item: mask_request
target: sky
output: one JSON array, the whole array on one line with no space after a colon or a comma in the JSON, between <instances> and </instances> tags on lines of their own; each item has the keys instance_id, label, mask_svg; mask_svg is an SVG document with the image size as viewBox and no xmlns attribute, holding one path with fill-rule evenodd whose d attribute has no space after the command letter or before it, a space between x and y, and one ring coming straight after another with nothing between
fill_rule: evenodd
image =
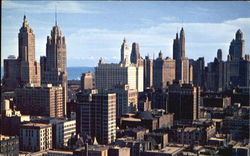
<instances>
[{"instance_id":1,"label":"sky","mask_svg":"<svg viewBox=\"0 0 250 156\"><path fill-rule=\"evenodd\" d=\"M18 55L18 33L23 21L23 16L25 15L36 36L36 60L40 63L40 56L45 56L46 52L46 39L55 23L55 5L57 9L57 22L62 32L66 39L67 49L67 67L80 66L87 66L92 67L97 66L98 60L102 57L106 63L118 63L120 58L120 49L124 36L129 43L131 48L133 42L139 43L141 56L149 55L152 59L158 56L159 51L162 51L164 57L172 57L173 49L173 40L177 31L183 27L186 35L186 56L191 59L196 59L200 57L205 57L206 63L212 61L216 57L217 49L222 49L223 53L223 59L226 60L230 43L235 36L236 30L241 29L243 33L243 37L245 41L245 53L250 54L250 2L238 1L223 2L205 1L138 1L8 1L2 0L2 7L1 62L10 55Z\"/></svg>"}]
</instances>

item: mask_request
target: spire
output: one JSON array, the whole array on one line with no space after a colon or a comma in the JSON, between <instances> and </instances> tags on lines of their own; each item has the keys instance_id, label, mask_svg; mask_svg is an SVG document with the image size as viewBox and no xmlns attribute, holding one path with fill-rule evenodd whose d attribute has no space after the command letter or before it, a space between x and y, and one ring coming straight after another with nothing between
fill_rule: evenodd
<instances>
[{"instance_id":1,"label":"spire","mask_svg":"<svg viewBox=\"0 0 250 156\"><path fill-rule=\"evenodd\" d=\"M55 5L55 26L57 26L57 9Z\"/></svg>"},{"instance_id":2,"label":"spire","mask_svg":"<svg viewBox=\"0 0 250 156\"><path fill-rule=\"evenodd\" d=\"M123 41L124 43L127 42L126 38L124 37Z\"/></svg>"},{"instance_id":3,"label":"spire","mask_svg":"<svg viewBox=\"0 0 250 156\"><path fill-rule=\"evenodd\" d=\"M180 33L180 35L184 35L184 30L182 26Z\"/></svg>"},{"instance_id":4,"label":"spire","mask_svg":"<svg viewBox=\"0 0 250 156\"><path fill-rule=\"evenodd\" d=\"M27 23L26 15L24 13L23 22L23 27L24 27L28 26L28 21Z\"/></svg>"}]
</instances>

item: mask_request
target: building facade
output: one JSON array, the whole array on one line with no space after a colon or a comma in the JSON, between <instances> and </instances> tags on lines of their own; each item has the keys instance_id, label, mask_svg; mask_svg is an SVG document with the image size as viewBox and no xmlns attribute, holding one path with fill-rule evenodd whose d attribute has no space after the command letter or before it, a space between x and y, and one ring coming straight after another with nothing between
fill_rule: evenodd
<instances>
[{"instance_id":1,"label":"building facade","mask_svg":"<svg viewBox=\"0 0 250 156\"><path fill-rule=\"evenodd\" d=\"M194 120L198 118L199 118L199 114L200 96L200 91L199 87L195 87L191 84L181 84L175 83L171 85L170 85L168 89L168 110L170 113L174 113L174 119L176 120L180 120L184 119L189 120Z\"/></svg>"},{"instance_id":2,"label":"building facade","mask_svg":"<svg viewBox=\"0 0 250 156\"><path fill-rule=\"evenodd\" d=\"M24 88L18 88L15 90L16 96L16 103L17 109L21 111L22 114L26 115L41 116L45 116L61 118L65 116L64 109L65 109L64 104L65 103L64 94L63 88L59 86L53 86L50 84L46 84L48 85L43 85L40 87L28 86Z\"/></svg>"},{"instance_id":3,"label":"building facade","mask_svg":"<svg viewBox=\"0 0 250 156\"><path fill-rule=\"evenodd\" d=\"M32 152L43 151L47 150L52 149L52 128L51 124L30 123L25 123L27 124L23 124L20 128L20 150Z\"/></svg>"},{"instance_id":4,"label":"building facade","mask_svg":"<svg viewBox=\"0 0 250 156\"><path fill-rule=\"evenodd\" d=\"M79 95L78 96L79 102L77 105L76 119L77 123L77 133L83 134L91 136L93 140L96 138L98 143L101 144L108 144L114 142L116 138L116 94L112 93L106 94L97 94L93 93L95 94ZM84 96L86 98L81 98Z\"/></svg>"},{"instance_id":5,"label":"building facade","mask_svg":"<svg viewBox=\"0 0 250 156\"><path fill-rule=\"evenodd\" d=\"M90 72L86 72L88 73L83 73L81 77L81 88L82 90L89 89L93 89L93 74Z\"/></svg>"},{"instance_id":6,"label":"building facade","mask_svg":"<svg viewBox=\"0 0 250 156\"><path fill-rule=\"evenodd\" d=\"M170 85L175 78L175 60L172 59L167 57L168 58L164 59L161 51L160 50L158 58L155 61L154 59L153 70L153 84L154 88L158 89L165 88L166 88L168 82Z\"/></svg>"}]
</instances>

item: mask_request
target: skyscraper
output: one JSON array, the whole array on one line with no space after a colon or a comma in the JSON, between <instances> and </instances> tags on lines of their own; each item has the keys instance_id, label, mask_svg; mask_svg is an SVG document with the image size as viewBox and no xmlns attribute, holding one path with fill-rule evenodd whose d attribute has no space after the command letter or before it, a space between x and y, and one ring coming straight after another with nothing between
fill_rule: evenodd
<instances>
[{"instance_id":1,"label":"skyscraper","mask_svg":"<svg viewBox=\"0 0 250 156\"><path fill-rule=\"evenodd\" d=\"M185 57L185 33L183 27L180 32L180 37L178 37L178 33L176 33L176 39L174 39L173 44L173 58L176 62L176 73L175 78L177 81L181 81L183 83L189 83L190 80L188 79L190 78L189 73L190 68L189 67L189 62L188 58Z\"/></svg>"},{"instance_id":2,"label":"skyscraper","mask_svg":"<svg viewBox=\"0 0 250 156\"><path fill-rule=\"evenodd\" d=\"M131 63L130 60L130 54L131 56L130 51L129 45L126 39L124 37L123 44L121 46L121 59L120 63L125 64L130 64Z\"/></svg>"},{"instance_id":3,"label":"skyscraper","mask_svg":"<svg viewBox=\"0 0 250 156\"><path fill-rule=\"evenodd\" d=\"M35 61L35 36L32 29L29 25L25 15L24 15L22 27L20 28L18 36L18 58L16 59L12 56L7 59L4 60L4 73L3 82L4 86L3 89L6 90L13 90L18 87L22 87L26 85L27 84L32 84L35 86L40 86L41 82L40 81L40 65L39 63Z\"/></svg>"},{"instance_id":4,"label":"skyscraper","mask_svg":"<svg viewBox=\"0 0 250 156\"><path fill-rule=\"evenodd\" d=\"M175 82L175 83L169 86L168 89L168 110L170 113L174 113L174 119L177 120L187 119L190 120L194 120L198 118L199 118L199 114L200 96L200 89L199 87L195 87L191 84L179 84Z\"/></svg>"},{"instance_id":5,"label":"skyscraper","mask_svg":"<svg viewBox=\"0 0 250 156\"><path fill-rule=\"evenodd\" d=\"M46 52L46 56L44 56L40 58L41 68L41 74L42 84L47 84L49 83L55 86L61 85L64 89L64 96L65 100L64 109L65 115L66 113L67 92L67 73L66 66L67 68L66 61L66 43L64 35L63 37L59 26L57 24L57 20L54 27L52 28L50 36L47 36Z\"/></svg>"},{"instance_id":6,"label":"skyscraper","mask_svg":"<svg viewBox=\"0 0 250 156\"><path fill-rule=\"evenodd\" d=\"M148 57L150 56L146 56L144 60L144 89L149 88L151 88L153 85L153 60Z\"/></svg>"},{"instance_id":7,"label":"skyscraper","mask_svg":"<svg viewBox=\"0 0 250 156\"><path fill-rule=\"evenodd\" d=\"M131 58L131 63L137 64L138 60L139 59L140 59L139 44L134 42L132 45Z\"/></svg>"},{"instance_id":8,"label":"skyscraper","mask_svg":"<svg viewBox=\"0 0 250 156\"><path fill-rule=\"evenodd\" d=\"M158 89L162 88L166 88L167 84L167 82L170 83L175 79L175 60L172 59L167 57L167 58L164 59L162 55L162 53L160 50L158 58L155 61L154 59L153 70L153 84L154 88L158 88Z\"/></svg>"},{"instance_id":9,"label":"skyscraper","mask_svg":"<svg viewBox=\"0 0 250 156\"><path fill-rule=\"evenodd\" d=\"M121 47L121 62L118 64L113 63L109 64L103 62L105 61L102 58L99 60L98 67L95 67L95 81L96 87L98 91L102 92L105 90L112 89L115 85L120 84L128 84L130 89L137 89L139 93L143 91L144 84L143 79L143 60L139 58L137 64L130 63L130 53L127 41L124 38L124 41Z\"/></svg>"},{"instance_id":10,"label":"skyscraper","mask_svg":"<svg viewBox=\"0 0 250 156\"><path fill-rule=\"evenodd\" d=\"M220 49L218 49L217 54L217 59L220 61L222 61L222 50Z\"/></svg>"},{"instance_id":11,"label":"skyscraper","mask_svg":"<svg viewBox=\"0 0 250 156\"><path fill-rule=\"evenodd\" d=\"M229 48L229 54L232 60L238 60L242 58L244 58L244 49L245 41L243 39L243 34L241 30L240 29L236 32L235 37L236 38L232 40Z\"/></svg>"},{"instance_id":12,"label":"skyscraper","mask_svg":"<svg viewBox=\"0 0 250 156\"><path fill-rule=\"evenodd\" d=\"M82 134L86 134L92 137L93 140L96 136L98 143L103 144L108 144L114 142L116 138L116 94L112 93L108 94L97 94L96 93L92 94L84 95L89 98L82 98L85 100L78 100L77 109L76 116L77 114L77 132ZM78 95L78 99L81 98L82 95Z\"/></svg>"},{"instance_id":13,"label":"skyscraper","mask_svg":"<svg viewBox=\"0 0 250 156\"><path fill-rule=\"evenodd\" d=\"M60 118L64 117L65 113L64 112L64 105L65 101L63 94L64 96L63 88L59 86L53 86L50 84L46 84L48 85L43 85L39 87L28 86L24 88L18 88L15 90L16 98L16 103L17 109L21 111L22 114L36 116L40 116L55 117Z\"/></svg>"}]
</instances>

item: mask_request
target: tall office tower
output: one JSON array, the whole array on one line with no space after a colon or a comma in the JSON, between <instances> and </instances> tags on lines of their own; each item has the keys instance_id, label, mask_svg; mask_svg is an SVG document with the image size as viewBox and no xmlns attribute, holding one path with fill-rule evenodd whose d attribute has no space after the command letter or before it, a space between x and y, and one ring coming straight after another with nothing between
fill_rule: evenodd
<instances>
[{"instance_id":1,"label":"tall office tower","mask_svg":"<svg viewBox=\"0 0 250 156\"><path fill-rule=\"evenodd\" d=\"M43 151L47 150L52 149L52 125L50 124L32 123L27 123L20 126L20 139L19 137L20 144L20 150L25 151L34 152Z\"/></svg>"},{"instance_id":2,"label":"tall office tower","mask_svg":"<svg viewBox=\"0 0 250 156\"><path fill-rule=\"evenodd\" d=\"M96 87L98 90L98 91L102 92L109 89L112 89L115 85L120 84L128 84L130 89L137 89L139 93L143 91L143 69L142 67L138 68L136 65L132 64L126 64L128 65L120 64L105 64L103 60L101 59L99 62L98 67L95 67L95 77Z\"/></svg>"},{"instance_id":3,"label":"tall office tower","mask_svg":"<svg viewBox=\"0 0 250 156\"><path fill-rule=\"evenodd\" d=\"M83 73L81 77L81 88L82 90L89 89L93 89L93 74L90 72L86 72L88 73Z\"/></svg>"},{"instance_id":4,"label":"tall office tower","mask_svg":"<svg viewBox=\"0 0 250 156\"><path fill-rule=\"evenodd\" d=\"M176 39L174 39L173 44L173 58L176 62L176 73L175 78L177 81L181 81L181 83L189 83L189 77L190 79L189 70L189 62L188 58L185 57L185 33L183 27L180 32L180 37L178 37L178 33L176 33Z\"/></svg>"},{"instance_id":5,"label":"tall office tower","mask_svg":"<svg viewBox=\"0 0 250 156\"><path fill-rule=\"evenodd\" d=\"M95 93L91 94L92 93L85 95L78 95L78 99L77 110L76 114L77 118L76 123L77 121L77 133L84 134L86 134L92 137L92 139L96 138L98 143L101 144L108 144L114 142L116 138L116 94L112 93L108 94L99 94ZM88 98L82 98L82 96L86 97Z\"/></svg>"},{"instance_id":6,"label":"tall office tower","mask_svg":"<svg viewBox=\"0 0 250 156\"><path fill-rule=\"evenodd\" d=\"M238 60L242 58L244 58L244 49L245 41L243 39L243 34L241 30L240 29L236 32L235 39L232 40L229 48L229 53L231 60Z\"/></svg>"},{"instance_id":7,"label":"tall office tower","mask_svg":"<svg viewBox=\"0 0 250 156\"><path fill-rule=\"evenodd\" d=\"M51 35L47 37L46 52L46 56L44 56L40 58L41 68L41 74L42 84L51 84L55 86L61 85L63 87L64 91L64 99L65 97L64 103L65 101L63 108L65 113L63 114L66 114L67 91L67 73L66 66L67 68L66 61L66 43L64 35L63 37L59 25L58 27L57 22L56 22L54 27L52 28Z\"/></svg>"},{"instance_id":8,"label":"tall office tower","mask_svg":"<svg viewBox=\"0 0 250 156\"><path fill-rule=\"evenodd\" d=\"M16 102L17 110L21 110L21 114L35 116L45 116L61 118L65 116L63 105L65 103L63 93L63 88L59 86L53 86L50 84L46 84L48 85L43 85L39 87L28 86L24 88L18 88L15 90L16 96Z\"/></svg>"},{"instance_id":9,"label":"tall office tower","mask_svg":"<svg viewBox=\"0 0 250 156\"><path fill-rule=\"evenodd\" d=\"M217 59L220 61L222 61L222 50L220 49L218 49L217 54Z\"/></svg>"},{"instance_id":10,"label":"tall office tower","mask_svg":"<svg viewBox=\"0 0 250 156\"><path fill-rule=\"evenodd\" d=\"M164 59L162 55L162 53L160 50L158 58L153 62L153 84L154 88L160 89L161 88L166 88L168 82L170 85L175 78L175 60L172 59L167 57L167 58Z\"/></svg>"},{"instance_id":11,"label":"tall office tower","mask_svg":"<svg viewBox=\"0 0 250 156\"><path fill-rule=\"evenodd\" d=\"M176 33L176 39L174 39L173 46L173 59L177 60L180 59L185 58L185 33L183 27L180 32L180 38L178 37L178 33Z\"/></svg>"},{"instance_id":12,"label":"tall office tower","mask_svg":"<svg viewBox=\"0 0 250 156\"><path fill-rule=\"evenodd\" d=\"M192 62L193 70L193 82L194 86L200 86L200 87L202 90L204 86L205 76L205 64L204 57L201 57L199 58L195 61Z\"/></svg>"},{"instance_id":13,"label":"tall office tower","mask_svg":"<svg viewBox=\"0 0 250 156\"><path fill-rule=\"evenodd\" d=\"M224 66L225 66L223 61L216 58L215 57L214 62L212 62L208 63L206 74L206 90L215 91L222 91L224 88L224 78L225 74L224 73Z\"/></svg>"},{"instance_id":14,"label":"tall office tower","mask_svg":"<svg viewBox=\"0 0 250 156\"><path fill-rule=\"evenodd\" d=\"M180 49L179 47L180 51L180 56L181 58L185 58L185 33L183 27L180 32L180 39L179 43Z\"/></svg>"},{"instance_id":15,"label":"tall office tower","mask_svg":"<svg viewBox=\"0 0 250 156\"><path fill-rule=\"evenodd\" d=\"M123 44L121 46L121 59L120 63L125 64L130 64L131 63L130 60L130 50L129 45L126 39L124 37Z\"/></svg>"},{"instance_id":16,"label":"tall office tower","mask_svg":"<svg viewBox=\"0 0 250 156\"><path fill-rule=\"evenodd\" d=\"M126 85L117 85L112 89L109 91L112 93L116 93L116 115L118 118L128 113L133 113L137 111L138 111L138 93L136 89L130 89L128 85L124 84Z\"/></svg>"},{"instance_id":17,"label":"tall office tower","mask_svg":"<svg viewBox=\"0 0 250 156\"><path fill-rule=\"evenodd\" d=\"M130 57L131 63L137 64L138 60L140 59L139 44L134 42L132 45L131 58Z\"/></svg>"},{"instance_id":18,"label":"tall office tower","mask_svg":"<svg viewBox=\"0 0 250 156\"><path fill-rule=\"evenodd\" d=\"M148 57L150 56L146 56L144 60L144 89L149 88L151 88L153 85L153 60Z\"/></svg>"},{"instance_id":19,"label":"tall office tower","mask_svg":"<svg viewBox=\"0 0 250 156\"><path fill-rule=\"evenodd\" d=\"M194 120L198 118L199 118L199 114L200 96L200 89L199 87L195 87L191 84L180 84L177 82L175 82L175 83L169 86L168 89L168 110L170 113L174 113L174 119L177 120L187 119L190 120Z\"/></svg>"},{"instance_id":20,"label":"tall office tower","mask_svg":"<svg viewBox=\"0 0 250 156\"><path fill-rule=\"evenodd\" d=\"M19 31L18 38L18 52L19 56L16 60L15 57L11 56L4 60L4 69L3 86L3 90L13 90L16 88L25 86L27 84L32 84L35 86L40 86L41 82L40 81L40 65L39 63L35 61L35 36L31 27L30 27L26 18L26 16L24 16L23 20L23 24Z\"/></svg>"}]
</instances>

